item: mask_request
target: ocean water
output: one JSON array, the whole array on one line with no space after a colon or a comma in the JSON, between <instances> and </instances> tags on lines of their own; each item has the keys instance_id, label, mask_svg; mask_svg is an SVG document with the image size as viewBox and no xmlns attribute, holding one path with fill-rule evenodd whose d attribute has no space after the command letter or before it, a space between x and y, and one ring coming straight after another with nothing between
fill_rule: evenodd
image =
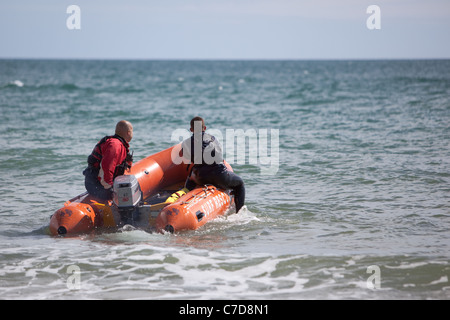
<instances>
[{"instance_id":1,"label":"ocean water","mask_svg":"<svg viewBox=\"0 0 450 320\"><path fill-rule=\"evenodd\" d=\"M450 299L450 60L418 61L84 61L0 60L0 204L0 299L383 299ZM207 128L223 134L223 143L227 144L226 134L230 129L256 133L259 144L264 145L262 134L267 129L271 172L264 171L269 165L258 155L256 164L248 159L257 148L247 137L244 164L226 154L235 171L245 180L247 193L246 206L240 214L222 217L197 230L174 234L155 234L134 230L69 238L52 238L45 232L50 216L70 198L84 192L83 170L89 153L100 138L112 133L117 120L126 119L134 124L134 136L131 145L136 161L175 144L173 134L178 129L188 129L190 119L197 114L205 117Z\"/></svg>"}]
</instances>

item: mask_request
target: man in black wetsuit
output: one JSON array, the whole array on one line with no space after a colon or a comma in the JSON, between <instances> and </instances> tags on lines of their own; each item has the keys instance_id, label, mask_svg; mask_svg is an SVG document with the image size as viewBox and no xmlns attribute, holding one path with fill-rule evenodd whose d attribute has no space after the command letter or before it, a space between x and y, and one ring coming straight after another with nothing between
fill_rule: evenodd
<instances>
[{"instance_id":1,"label":"man in black wetsuit","mask_svg":"<svg viewBox=\"0 0 450 320\"><path fill-rule=\"evenodd\" d=\"M226 189L232 189L235 198L236 212L237 214L245 203L245 188L243 180L239 176L232 172L228 171L223 161L222 149L217 139L213 136L205 133L206 127L204 121L201 117L194 117L190 123L190 131L194 134L189 138L182 142L182 154L184 158L189 159L194 165L190 174L186 181L185 186L188 190L194 189L196 185L200 185L211 184L219 188Z\"/></svg>"}]
</instances>

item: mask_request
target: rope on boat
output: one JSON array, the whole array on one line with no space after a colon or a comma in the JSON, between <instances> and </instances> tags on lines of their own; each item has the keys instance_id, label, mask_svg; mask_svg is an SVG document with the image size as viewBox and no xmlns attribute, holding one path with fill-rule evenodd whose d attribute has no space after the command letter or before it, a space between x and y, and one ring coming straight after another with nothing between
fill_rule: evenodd
<instances>
[{"instance_id":1,"label":"rope on boat","mask_svg":"<svg viewBox=\"0 0 450 320\"><path fill-rule=\"evenodd\" d=\"M189 200L185 201L181 201L183 205L184 204L188 204L196 198L202 199L206 198L209 194L208 195L208 190L213 194L216 190L216 188L212 185L205 184L202 190L204 193L203 195L199 194L194 194ZM209 186L214 187L210 189L209 190Z\"/></svg>"}]
</instances>

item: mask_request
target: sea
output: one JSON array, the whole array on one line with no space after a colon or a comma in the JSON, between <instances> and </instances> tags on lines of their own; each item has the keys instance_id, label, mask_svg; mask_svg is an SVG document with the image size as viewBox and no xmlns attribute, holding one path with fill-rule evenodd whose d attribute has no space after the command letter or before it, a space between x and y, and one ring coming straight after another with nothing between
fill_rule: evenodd
<instances>
[{"instance_id":1,"label":"sea","mask_svg":"<svg viewBox=\"0 0 450 320\"><path fill-rule=\"evenodd\" d=\"M2 59L0 65L0 299L51 300L91 299L200 300L449 300L450 291L450 60L227 61L27 60ZM180 133L188 132L190 118L202 115L208 129L220 138L227 160L246 185L246 206L237 214L231 212L196 230L162 234L131 228L67 238L49 236L48 229L50 216L68 200L85 191L83 171L92 148L103 136L113 134L116 122L125 119L134 125L134 137L130 144L135 162L180 142Z\"/></svg>"}]
</instances>

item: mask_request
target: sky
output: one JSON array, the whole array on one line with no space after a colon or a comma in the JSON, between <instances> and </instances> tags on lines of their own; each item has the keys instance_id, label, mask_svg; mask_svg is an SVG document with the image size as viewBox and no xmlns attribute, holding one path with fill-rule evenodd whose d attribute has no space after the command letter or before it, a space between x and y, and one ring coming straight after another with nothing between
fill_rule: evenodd
<instances>
[{"instance_id":1,"label":"sky","mask_svg":"<svg viewBox=\"0 0 450 320\"><path fill-rule=\"evenodd\" d=\"M190 0L68 0L0 0L0 58L99 59L213 59L271 59L421 59L450 58L450 0ZM369 29L366 24L374 12L366 13L369 5L376 5L380 8L379 20L381 29ZM72 12L66 13L69 5L77 5L80 9L79 20L81 29L68 29L67 24L68 18L72 23Z\"/></svg>"}]
</instances>

